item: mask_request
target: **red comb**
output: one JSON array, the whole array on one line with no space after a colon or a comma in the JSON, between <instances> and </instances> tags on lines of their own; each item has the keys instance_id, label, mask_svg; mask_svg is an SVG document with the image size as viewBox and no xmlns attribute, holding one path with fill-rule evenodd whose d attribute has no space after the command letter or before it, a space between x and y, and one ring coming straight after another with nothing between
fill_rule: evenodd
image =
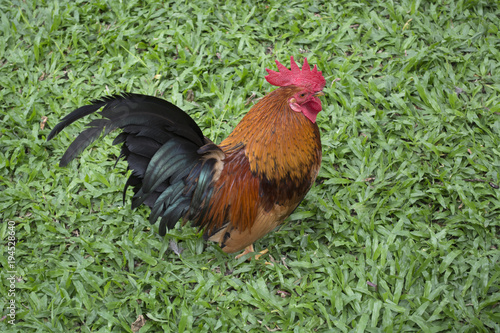
<instances>
[{"instance_id":1,"label":"red comb","mask_svg":"<svg viewBox=\"0 0 500 333\"><path fill-rule=\"evenodd\" d=\"M276 60L276 63L279 71L278 72L268 69L265 70L270 74L264 77L271 84L279 87L293 85L310 88L314 91L321 91L326 83L321 71L318 71L316 64L312 70L311 70L307 61L307 58L304 59L304 63L301 70L295 62L293 56L290 57L291 66L291 70L290 70Z\"/></svg>"}]
</instances>

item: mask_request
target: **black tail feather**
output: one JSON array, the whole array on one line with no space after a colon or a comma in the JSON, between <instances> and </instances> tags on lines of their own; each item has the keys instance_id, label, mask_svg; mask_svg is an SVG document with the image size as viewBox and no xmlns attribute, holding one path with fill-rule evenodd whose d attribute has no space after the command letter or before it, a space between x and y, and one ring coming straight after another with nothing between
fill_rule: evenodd
<instances>
[{"instance_id":1,"label":"black tail feather","mask_svg":"<svg viewBox=\"0 0 500 333\"><path fill-rule=\"evenodd\" d=\"M73 123L75 121L88 115L93 113L108 103L108 98L104 98L100 100L93 101L91 105L87 105L79 108L63 118L60 123L57 124L49 134L47 137L47 141L51 140L54 137L66 127Z\"/></svg>"},{"instance_id":2,"label":"black tail feather","mask_svg":"<svg viewBox=\"0 0 500 333\"><path fill-rule=\"evenodd\" d=\"M106 97L79 108L63 118L48 135L47 140L51 140L56 135L72 123L104 107L100 114L103 118L92 120L67 149L60 162L60 166L65 166L102 134L106 135L118 127L123 131L114 139L113 144L122 144L120 156L126 159L132 172L125 185L124 194L130 185L135 192L131 207L145 204L151 207L150 220L152 224L160 217L159 235L164 235L167 228L171 228L182 216L190 219L203 214L203 200L210 197L215 159L205 160L204 156L220 149L204 137L200 129L188 115L176 106L164 100L155 97L135 94L125 94Z\"/></svg>"}]
</instances>

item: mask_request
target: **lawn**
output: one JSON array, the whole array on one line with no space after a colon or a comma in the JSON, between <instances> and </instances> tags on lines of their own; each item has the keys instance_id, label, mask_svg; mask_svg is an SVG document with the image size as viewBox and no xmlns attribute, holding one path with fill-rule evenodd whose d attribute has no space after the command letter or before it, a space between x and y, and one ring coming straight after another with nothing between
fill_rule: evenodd
<instances>
[{"instance_id":1,"label":"lawn","mask_svg":"<svg viewBox=\"0 0 500 333\"><path fill-rule=\"evenodd\" d=\"M0 120L0 202L1 332L345 332L500 332L500 10L495 1L478 0L324 1L207 1L37 1L1 1L0 6ZM323 159L319 180L286 223L256 243L257 250L270 249L260 260L233 259L214 244L204 242L196 228L178 226L161 238L147 220L148 208L130 209L130 200L122 201L122 189L128 175L123 161L113 168L120 148L111 145L115 134L98 141L65 168L58 167L58 160L86 122L79 121L48 143L45 137L64 115L94 99L123 91L154 95L169 100L188 112L212 141L221 142L256 100L274 88L263 79L276 59L287 65L292 54L300 64L305 56L322 71L327 81L323 106L317 120L322 133Z\"/></svg>"}]
</instances>

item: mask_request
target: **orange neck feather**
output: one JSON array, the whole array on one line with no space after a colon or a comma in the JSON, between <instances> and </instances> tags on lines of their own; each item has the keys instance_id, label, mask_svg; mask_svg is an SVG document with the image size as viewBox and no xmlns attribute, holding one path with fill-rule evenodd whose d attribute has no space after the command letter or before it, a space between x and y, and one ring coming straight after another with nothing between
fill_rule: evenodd
<instances>
[{"instance_id":1,"label":"orange neck feather","mask_svg":"<svg viewBox=\"0 0 500 333\"><path fill-rule=\"evenodd\" d=\"M265 177L271 181L279 181L287 179L298 180L306 176L310 171L311 166L321 161L321 146L319 130L316 124L307 119L305 115L290 108L288 100L302 88L293 86L280 88L268 94L255 105L250 110L232 132L220 145L225 152L229 152L244 145L245 154L249 161L250 170L261 178Z\"/></svg>"}]
</instances>

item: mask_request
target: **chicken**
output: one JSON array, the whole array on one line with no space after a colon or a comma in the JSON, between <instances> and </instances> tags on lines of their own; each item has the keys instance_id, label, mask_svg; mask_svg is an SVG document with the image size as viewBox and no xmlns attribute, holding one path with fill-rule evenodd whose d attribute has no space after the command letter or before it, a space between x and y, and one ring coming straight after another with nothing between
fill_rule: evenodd
<instances>
[{"instance_id":1,"label":"chicken","mask_svg":"<svg viewBox=\"0 0 500 333\"><path fill-rule=\"evenodd\" d=\"M224 252L233 253L246 249L241 255L253 252L253 243L280 225L297 207L311 187L319 172L322 157L320 135L315 116L322 110L320 97L326 81L316 66L311 70L306 58L301 70L291 56L291 70L276 61L278 71L266 69L268 74L265 78L270 84L280 87L264 97L250 109L230 135L218 145L206 138L193 119L173 104L155 97L129 93L106 97L79 108L63 118L48 135L47 140L51 139L71 123L104 107L100 113L102 117L91 121L87 127L71 144L61 159L60 166L65 166L104 132L104 136L119 127L121 131L112 144L122 144L120 158L125 158L132 171L125 185L124 194L129 186L133 187L132 209L144 203L152 209L149 218L152 225L160 218L159 234L165 236L167 228L172 228L179 220L188 221L204 230L204 238L218 243Z\"/></svg>"}]
</instances>

